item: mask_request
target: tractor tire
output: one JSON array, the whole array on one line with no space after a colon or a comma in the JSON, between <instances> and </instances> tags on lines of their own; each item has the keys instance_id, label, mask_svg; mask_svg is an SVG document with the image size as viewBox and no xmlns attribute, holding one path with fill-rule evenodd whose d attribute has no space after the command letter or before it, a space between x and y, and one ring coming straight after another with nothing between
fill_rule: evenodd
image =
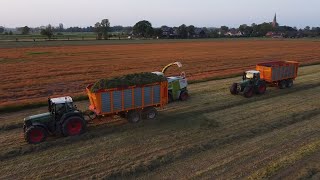
<instances>
[{"instance_id":1,"label":"tractor tire","mask_svg":"<svg viewBox=\"0 0 320 180\"><path fill-rule=\"evenodd\" d=\"M235 95L239 94L238 83L233 83L230 87L230 93L234 95Z\"/></svg>"},{"instance_id":2,"label":"tractor tire","mask_svg":"<svg viewBox=\"0 0 320 180\"><path fill-rule=\"evenodd\" d=\"M267 87L265 82L262 82L258 85L256 93L259 94L264 94L266 91L266 87Z\"/></svg>"},{"instance_id":3,"label":"tractor tire","mask_svg":"<svg viewBox=\"0 0 320 180\"><path fill-rule=\"evenodd\" d=\"M130 110L127 114L127 120L131 123L137 123L141 120L141 116L140 112L133 110L131 112Z\"/></svg>"},{"instance_id":4,"label":"tractor tire","mask_svg":"<svg viewBox=\"0 0 320 180\"><path fill-rule=\"evenodd\" d=\"M187 91L182 91L180 94L179 99L182 101L186 101L189 97L189 95Z\"/></svg>"},{"instance_id":5,"label":"tractor tire","mask_svg":"<svg viewBox=\"0 0 320 180\"><path fill-rule=\"evenodd\" d=\"M244 97L248 98L252 97L254 93L254 89L253 86L246 86L244 89Z\"/></svg>"},{"instance_id":6,"label":"tractor tire","mask_svg":"<svg viewBox=\"0 0 320 180\"><path fill-rule=\"evenodd\" d=\"M64 136L72 136L79 135L85 132L86 130L86 123L84 119L78 116L72 116L65 120L62 125L62 132Z\"/></svg>"},{"instance_id":7,"label":"tractor tire","mask_svg":"<svg viewBox=\"0 0 320 180\"><path fill-rule=\"evenodd\" d=\"M149 108L145 108L142 113L142 117L143 119L152 120L156 119L156 118L158 114L158 110L157 112L156 108L152 107L147 107Z\"/></svg>"},{"instance_id":8,"label":"tractor tire","mask_svg":"<svg viewBox=\"0 0 320 180\"><path fill-rule=\"evenodd\" d=\"M24 134L25 140L30 144L37 144L42 142L46 140L48 132L47 134L47 131L45 129L39 126L29 126L31 127L27 128Z\"/></svg>"},{"instance_id":9,"label":"tractor tire","mask_svg":"<svg viewBox=\"0 0 320 180\"><path fill-rule=\"evenodd\" d=\"M283 80L279 82L278 85L280 89L285 89L286 87L286 82L287 81Z\"/></svg>"},{"instance_id":10,"label":"tractor tire","mask_svg":"<svg viewBox=\"0 0 320 180\"><path fill-rule=\"evenodd\" d=\"M293 85L293 80L292 79L288 79L287 81L286 79L286 86L287 88L291 88Z\"/></svg>"}]
</instances>

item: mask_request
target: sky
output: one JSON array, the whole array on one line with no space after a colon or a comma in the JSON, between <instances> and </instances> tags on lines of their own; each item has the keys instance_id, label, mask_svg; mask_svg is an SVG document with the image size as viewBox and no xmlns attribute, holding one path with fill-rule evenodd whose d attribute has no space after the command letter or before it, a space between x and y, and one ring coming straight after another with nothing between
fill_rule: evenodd
<instances>
[{"instance_id":1,"label":"sky","mask_svg":"<svg viewBox=\"0 0 320 180\"><path fill-rule=\"evenodd\" d=\"M159 0L155 1L151 0L52 0L0 0L0 26L9 27L19 27L23 26L36 27L49 24L56 26L60 23L63 23L65 27L75 26L84 27L92 25L103 19L109 19L111 26L117 25L128 26L132 26L137 22L141 20L149 20L155 28L163 25L174 26L178 26L182 24L190 25L194 25L198 27L218 27L225 25L232 27L237 27L242 24L246 24L250 25L254 23L271 22L276 12L279 25L288 25L294 27L302 28L306 26L316 27L320 27L320 0L230 0L226 1L222 0Z\"/></svg>"}]
</instances>

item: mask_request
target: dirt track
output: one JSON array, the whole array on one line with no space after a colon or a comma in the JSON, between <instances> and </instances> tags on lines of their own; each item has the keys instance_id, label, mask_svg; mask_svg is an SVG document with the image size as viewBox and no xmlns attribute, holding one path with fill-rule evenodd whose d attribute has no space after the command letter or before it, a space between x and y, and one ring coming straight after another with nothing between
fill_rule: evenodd
<instances>
[{"instance_id":1,"label":"dirt track","mask_svg":"<svg viewBox=\"0 0 320 180\"><path fill-rule=\"evenodd\" d=\"M48 96L59 96L68 94L77 95L84 95L85 87L101 78L145 71L146 72L159 71L167 64L177 60L182 61L184 70L190 80L196 80L220 76L230 75L230 73L238 73L249 68L254 68L255 64L260 62L274 60L295 60L304 64L320 62L320 41L302 40L250 40L243 40L217 41L204 41L169 43L139 44L105 45L74 46L18 48L0 49L0 85L0 107L11 105L19 105L32 102L45 102ZM180 73L180 70L177 72L172 69L167 73Z\"/></svg>"},{"instance_id":2,"label":"dirt track","mask_svg":"<svg viewBox=\"0 0 320 180\"><path fill-rule=\"evenodd\" d=\"M293 88L282 90L269 86L266 94L248 99L241 96L233 96L228 93L228 86L234 81L240 80L240 77L190 85L191 99L185 102L175 102L166 107L159 115L158 121L150 122L144 122L136 124L91 126L88 133L78 137L61 138L53 137L46 142L39 145L26 145L22 138L20 124L23 116L45 110L45 108L0 115L6 121L1 121L0 141L1 145L0 150L0 179L31 178L59 178L76 179L86 177L160 179L190 178L195 179L229 179L248 178L259 179L265 177L287 179L298 178L319 177L320 166L318 162L320 149L320 101L320 65L301 67L298 78ZM85 106L86 102L81 102L81 107Z\"/></svg>"}]
</instances>

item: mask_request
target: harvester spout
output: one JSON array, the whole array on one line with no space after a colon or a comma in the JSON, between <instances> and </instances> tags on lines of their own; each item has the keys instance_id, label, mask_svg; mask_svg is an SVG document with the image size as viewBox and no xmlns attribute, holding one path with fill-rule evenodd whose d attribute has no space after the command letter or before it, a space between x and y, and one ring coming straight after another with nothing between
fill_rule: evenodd
<instances>
[{"instance_id":1,"label":"harvester spout","mask_svg":"<svg viewBox=\"0 0 320 180\"><path fill-rule=\"evenodd\" d=\"M173 62L175 63L171 63L167 65L162 69L162 73L165 74L166 70L173 65L177 65L180 69L182 66L181 62Z\"/></svg>"}]
</instances>

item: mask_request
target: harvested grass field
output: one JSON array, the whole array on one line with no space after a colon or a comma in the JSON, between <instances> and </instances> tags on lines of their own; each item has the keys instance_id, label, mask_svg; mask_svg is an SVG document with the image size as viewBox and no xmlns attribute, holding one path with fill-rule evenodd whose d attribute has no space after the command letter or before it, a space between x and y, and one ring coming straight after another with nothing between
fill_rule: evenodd
<instances>
[{"instance_id":1,"label":"harvested grass field","mask_svg":"<svg viewBox=\"0 0 320 180\"><path fill-rule=\"evenodd\" d=\"M48 96L68 95L77 96L84 95L85 86L101 78L145 71L159 71L168 63L179 60L184 64L183 70L187 73L189 80L198 80L235 74L247 69L254 68L255 63L272 60L297 60L303 64L320 63L320 41L302 40L245 40L207 41L177 41L169 42L161 41L148 44L141 43L135 44L130 44L126 43L120 44L88 45L72 45L53 47L42 47L0 48L0 64L1 68L0 73L1 78L0 81L1 86L0 91L0 108L5 106L16 105L39 102L45 102ZM173 69L170 73L177 73Z\"/></svg>"},{"instance_id":2,"label":"harvested grass field","mask_svg":"<svg viewBox=\"0 0 320 180\"><path fill-rule=\"evenodd\" d=\"M0 114L0 144L0 179L33 179L37 178L52 179L114 178L125 179L238 179L246 178L255 179L269 178L274 179L319 179L320 175L320 100L320 65L314 65L300 68L298 77L291 89L280 89L268 86L266 94L248 99L241 96L231 96L227 88L233 81L239 81L241 77L204 82L190 85L191 98L184 102L173 102L160 112L157 120L141 122L137 124L128 124L124 119L118 119L121 125L113 124L93 125L89 127L88 132L80 136L67 138L51 137L48 141L38 145L27 145L22 138L21 120L25 116L45 111L46 107L12 113ZM87 105L87 100L76 103L81 109L85 109Z\"/></svg>"}]
</instances>

